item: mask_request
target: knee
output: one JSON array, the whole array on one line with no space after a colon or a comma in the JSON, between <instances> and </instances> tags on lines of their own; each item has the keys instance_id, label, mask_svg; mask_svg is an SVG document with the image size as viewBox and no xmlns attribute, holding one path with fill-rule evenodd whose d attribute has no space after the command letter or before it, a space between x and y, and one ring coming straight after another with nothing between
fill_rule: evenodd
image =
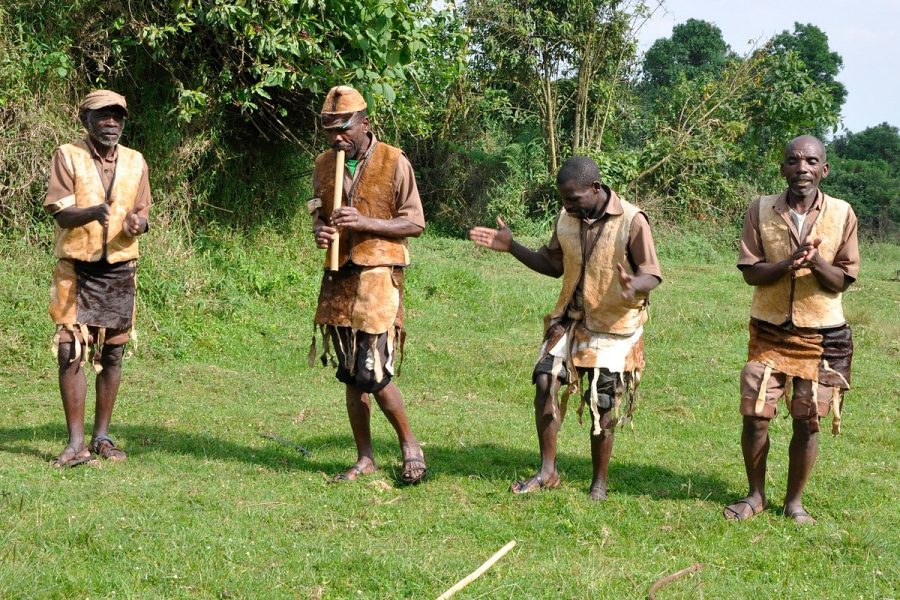
<instances>
[{"instance_id":1,"label":"knee","mask_svg":"<svg viewBox=\"0 0 900 600\"><path fill-rule=\"evenodd\" d=\"M810 438L819 431L818 417L806 418L795 418L792 419L792 427L794 436L801 440Z\"/></svg>"},{"instance_id":2,"label":"knee","mask_svg":"<svg viewBox=\"0 0 900 600\"><path fill-rule=\"evenodd\" d=\"M761 417L749 416L744 416L743 421L743 426L744 432L753 435L760 435L767 434L769 426L769 419Z\"/></svg>"},{"instance_id":3,"label":"knee","mask_svg":"<svg viewBox=\"0 0 900 600\"><path fill-rule=\"evenodd\" d=\"M121 365L124 353L124 346L120 345L112 346L108 345L104 345L101 352L100 362L104 369L115 368L120 367Z\"/></svg>"},{"instance_id":4,"label":"knee","mask_svg":"<svg viewBox=\"0 0 900 600\"><path fill-rule=\"evenodd\" d=\"M538 402L538 398L545 398L550 396L552 388L552 375L547 373L540 373L535 376L534 380L536 392L535 399L536 403Z\"/></svg>"},{"instance_id":5,"label":"knee","mask_svg":"<svg viewBox=\"0 0 900 600\"><path fill-rule=\"evenodd\" d=\"M58 346L57 361L60 371L79 371L81 364L80 357L76 357L75 342L61 342ZM83 346L81 351L84 351Z\"/></svg>"}]
</instances>

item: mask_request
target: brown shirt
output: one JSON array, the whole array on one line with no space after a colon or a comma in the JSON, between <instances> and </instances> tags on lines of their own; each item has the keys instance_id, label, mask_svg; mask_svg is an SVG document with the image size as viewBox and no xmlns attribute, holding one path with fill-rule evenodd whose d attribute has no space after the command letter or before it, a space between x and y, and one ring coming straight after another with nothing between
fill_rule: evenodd
<instances>
[{"instance_id":1,"label":"brown shirt","mask_svg":"<svg viewBox=\"0 0 900 600\"><path fill-rule=\"evenodd\" d=\"M75 194L75 185L74 174L69 171L61 149L57 149L52 160L47 194L43 206L46 211L52 215L70 206L74 206L74 200L67 206L61 206L59 201ZM108 191L112 185L118 156L118 146L109 157L103 157L96 150L91 140L87 137L86 144L90 150L104 187ZM137 214L145 220L149 219L149 212L151 201L151 197L148 173L148 168L145 161L134 205L137 209Z\"/></svg>"},{"instance_id":2,"label":"brown shirt","mask_svg":"<svg viewBox=\"0 0 900 600\"><path fill-rule=\"evenodd\" d=\"M738 268L749 267L761 262L766 262L759 226L759 197L751 202L745 215L744 225L740 241ZM832 264L842 270L847 278L855 281L858 275L860 262L857 233L858 224L856 216L851 207L844 229L842 238ZM824 196L820 189L815 201L806 214L803 230L798 232L790 215L786 191L779 197L775 204L775 211L783 216L788 224L791 235L791 248L796 249L807 236L820 213Z\"/></svg>"},{"instance_id":3,"label":"brown shirt","mask_svg":"<svg viewBox=\"0 0 900 600\"><path fill-rule=\"evenodd\" d=\"M394 218L401 218L423 229L425 225L424 214L412 166L405 154L401 154L398 160L393 182L395 193L396 208ZM373 134L371 134L371 143L365 155L359 162L352 176L349 170L345 165L343 190L351 190L354 181L358 179L365 167L367 160L378 142ZM313 173L313 198L309 203L309 207L314 216L314 220L324 224L325 220L318 210L321 206L321 196L316 184L318 180L317 173Z\"/></svg>"},{"instance_id":4,"label":"brown shirt","mask_svg":"<svg viewBox=\"0 0 900 600\"><path fill-rule=\"evenodd\" d=\"M631 227L627 252L627 259L637 275L651 275L662 281L661 272L649 223L647 217L641 212L634 217ZM594 217L582 219L585 225L582 229L582 248L591 248L597 238L608 215L623 215L623 207L616 193L604 186L609 198L605 206L601 208ZM536 251L545 257L559 274L563 274L563 253L555 229L549 242Z\"/></svg>"}]
</instances>

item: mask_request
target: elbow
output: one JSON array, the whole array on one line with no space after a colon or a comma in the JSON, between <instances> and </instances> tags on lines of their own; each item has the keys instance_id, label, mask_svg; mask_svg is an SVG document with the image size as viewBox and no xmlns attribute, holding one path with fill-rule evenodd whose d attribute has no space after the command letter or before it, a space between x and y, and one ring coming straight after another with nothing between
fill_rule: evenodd
<instances>
[{"instance_id":1,"label":"elbow","mask_svg":"<svg viewBox=\"0 0 900 600\"><path fill-rule=\"evenodd\" d=\"M414 226L406 237L410 237L417 238L421 236L424 231L424 227Z\"/></svg>"},{"instance_id":2,"label":"elbow","mask_svg":"<svg viewBox=\"0 0 900 600\"><path fill-rule=\"evenodd\" d=\"M838 288L839 289L833 290L837 293L843 293L847 291L855 281L855 279L846 275L844 275L842 283Z\"/></svg>"}]
</instances>

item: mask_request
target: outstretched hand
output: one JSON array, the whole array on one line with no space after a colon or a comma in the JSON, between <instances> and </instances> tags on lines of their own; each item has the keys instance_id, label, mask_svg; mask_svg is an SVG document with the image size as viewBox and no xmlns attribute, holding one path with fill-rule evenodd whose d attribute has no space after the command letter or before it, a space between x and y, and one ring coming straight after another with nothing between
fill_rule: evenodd
<instances>
[{"instance_id":1,"label":"outstretched hand","mask_svg":"<svg viewBox=\"0 0 900 600\"><path fill-rule=\"evenodd\" d=\"M477 245L497 251L504 252L510 252L513 237L511 231L499 215L496 219L498 229L477 226L473 228L469 231L469 237Z\"/></svg>"}]
</instances>

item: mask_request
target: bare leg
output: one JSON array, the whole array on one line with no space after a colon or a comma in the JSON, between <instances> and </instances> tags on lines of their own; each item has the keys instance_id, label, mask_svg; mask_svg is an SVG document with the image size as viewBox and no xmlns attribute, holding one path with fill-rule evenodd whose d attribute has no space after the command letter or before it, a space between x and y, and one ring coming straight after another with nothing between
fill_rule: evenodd
<instances>
[{"instance_id":1,"label":"bare leg","mask_svg":"<svg viewBox=\"0 0 900 600\"><path fill-rule=\"evenodd\" d=\"M337 476L335 480L354 480L360 475L365 475L374 472L377 468L374 462L370 428L370 407L368 394L353 385L346 385L345 394L347 411L357 450L357 462L345 472Z\"/></svg>"},{"instance_id":2,"label":"bare leg","mask_svg":"<svg viewBox=\"0 0 900 600\"><path fill-rule=\"evenodd\" d=\"M601 409L600 424L602 431L599 435L591 435L591 449L593 473L593 478L590 491L590 499L596 501L607 500L607 471L613 448L615 423L612 418L611 409Z\"/></svg>"},{"instance_id":3,"label":"bare leg","mask_svg":"<svg viewBox=\"0 0 900 600\"><path fill-rule=\"evenodd\" d=\"M767 459L770 443L768 434L769 420L762 418L744 415L741 442L744 461L749 487L748 495L743 499L726 507L723 515L728 519L743 520L759 514L766 507L765 486L765 479Z\"/></svg>"},{"instance_id":4,"label":"bare leg","mask_svg":"<svg viewBox=\"0 0 900 600\"><path fill-rule=\"evenodd\" d=\"M818 446L818 430L813 425L813 419L793 419L793 434L789 447L789 459L787 488L784 506L784 514L802 524L812 524L816 522L804 509L802 503L802 494L817 458Z\"/></svg>"},{"instance_id":5,"label":"bare leg","mask_svg":"<svg viewBox=\"0 0 900 600\"><path fill-rule=\"evenodd\" d=\"M395 383L392 381L383 388L374 394L376 401L390 423L396 431L400 445L404 467L402 479L408 483L418 481L425 473L427 469L424 459L424 455L420 444L410 428L401 392Z\"/></svg>"},{"instance_id":6,"label":"bare leg","mask_svg":"<svg viewBox=\"0 0 900 600\"><path fill-rule=\"evenodd\" d=\"M75 353L75 342L64 342L59 344L58 356L59 380L59 385L68 431L68 444L56 460L56 464L61 464L77 459L86 457L90 454L86 446L84 438L84 418L86 391L86 379L79 360L72 361Z\"/></svg>"},{"instance_id":7,"label":"bare leg","mask_svg":"<svg viewBox=\"0 0 900 600\"><path fill-rule=\"evenodd\" d=\"M121 365L124 347L120 345L116 346L103 345L100 362L103 368L96 378L96 393L95 416L93 438L107 437L110 420L116 400L121 377Z\"/></svg>"},{"instance_id":8,"label":"bare leg","mask_svg":"<svg viewBox=\"0 0 900 600\"><path fill-rule=\"evenodd\" d=\"M527 480L515 482L512 487L513 493L524 493L545 487L558 487L559 481L556 464L557 446L557 440L561 422L551 388L552 380L552 375L545 373L539 373L536 379L534 406L535 412L535 423L538 437L541 459L541 467L538 473Z\"/></svg>"}]
</instances>

